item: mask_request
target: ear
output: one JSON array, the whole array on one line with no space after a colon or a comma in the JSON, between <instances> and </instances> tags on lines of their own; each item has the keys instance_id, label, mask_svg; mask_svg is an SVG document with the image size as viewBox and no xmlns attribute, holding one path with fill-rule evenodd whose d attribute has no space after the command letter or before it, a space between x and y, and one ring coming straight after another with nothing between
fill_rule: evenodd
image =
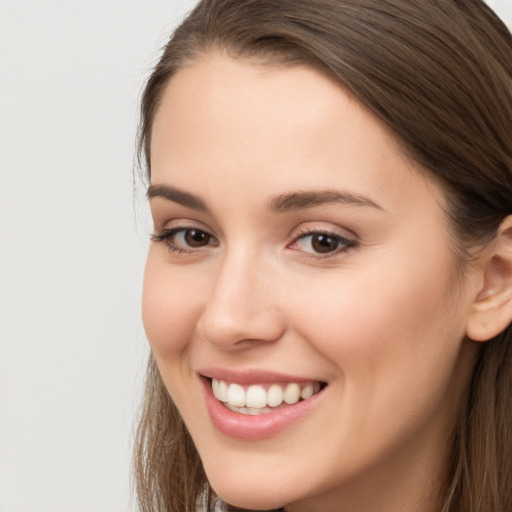
<instances>
[{"instance_id":1,"label":"ear","mask_svg":"<svg viewBox=\"0 0 512 512\"><path fill-rule=\"evenodd\" d=\"M483 268L483 278L481 287L472 306L466 328L466 336L472 340L483 342L493 338L506 329L512 321L512 214L504 219L499 228L490 250L484 261Z\"/></svg>"}]
</instances>

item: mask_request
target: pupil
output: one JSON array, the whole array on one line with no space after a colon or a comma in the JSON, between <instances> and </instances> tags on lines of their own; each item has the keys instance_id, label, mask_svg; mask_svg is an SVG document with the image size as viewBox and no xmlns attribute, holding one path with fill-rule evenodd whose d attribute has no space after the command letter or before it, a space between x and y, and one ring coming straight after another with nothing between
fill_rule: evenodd
<instances>
[{"instance_id":1,"label":"pupil","mask_svg":"<svg viewBox=\"0 0 512 512\"><path fill-rule=\"evenodd\" d=\"M337 249L339 244L337 240L333 237L328 235L321 234L313 235L312 243L313 249L318 253L326 253L331 252Z\"/></svg>"},{"instance_id":2,"label":"pupil","mask_svg":"<svg viewBox=\"0 0 512 512\"><path fill-rule=\"evenodd\" d=\"M198 230L188 230L185 234L185 239L188 245L192 247L201 247L208 244L209 240L209 236L205 232Z\"/></svg>"}]
</instances>

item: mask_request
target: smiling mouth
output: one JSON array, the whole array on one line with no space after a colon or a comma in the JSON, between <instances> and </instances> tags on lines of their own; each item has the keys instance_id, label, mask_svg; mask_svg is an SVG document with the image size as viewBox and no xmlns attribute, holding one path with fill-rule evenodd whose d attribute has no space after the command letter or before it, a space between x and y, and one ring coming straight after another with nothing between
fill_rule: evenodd
<instances>
[{"instance_id":1,"label":"smiling mouth","mask_svg":"<svg viewBox=\"0 0 512 512\"><path fill-rule=\"evenodd\" d=\"M255 415L268 414L279 408L288 407L310 398L324 388L326 384L318 382L294 383L278 384L280 383L268 384L260 384L245 386L236 383L232 383L222 380L211 378L211 387L215 398L231 411L246 415Z\"/></svg>"}]
</instances>

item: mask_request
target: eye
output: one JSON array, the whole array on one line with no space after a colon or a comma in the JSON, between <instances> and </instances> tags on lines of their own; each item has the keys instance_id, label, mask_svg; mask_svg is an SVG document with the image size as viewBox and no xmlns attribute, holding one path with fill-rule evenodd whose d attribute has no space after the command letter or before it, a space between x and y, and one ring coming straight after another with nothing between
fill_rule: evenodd
<instances>
[{"instance_id":1,"label":"eye","mask_svg":"<svg viewBox=\"0 0 512 512\"><path fill-rule=\"evenodd\" d=\"M183 243L188 246L194 248L202 247L210 244L211 236L205 232L201 230L195 229L185 229L180 231L175 234L175 241L178 242Z\"/></svg>"},{"instance_id":2,"label":"eye","mask_svg":"<svg viewBox=\"0 0 512 512\"><path fill-rule=\"evenodd\" d=\"M152 235L151 240L165 243L171 251L184 252L193 252L209 246L217 246L218 244L217 240L210 234L203 230L193 227L178 227L180 228L165 229Z\"/></svg>"},{"instance_id":3,"label":"eye","mask_svg":"<svg viewBox=\"0 0 512 512\"><path fill-rule=\"evenodd\" d=\"M345 238L340 235L332 233L319 231L317 232L310 232L300 235L293 243L290 247L308 253L316 255L326 255L338 253L356 246L356 242Z\"/></svg>"}]
</instances>

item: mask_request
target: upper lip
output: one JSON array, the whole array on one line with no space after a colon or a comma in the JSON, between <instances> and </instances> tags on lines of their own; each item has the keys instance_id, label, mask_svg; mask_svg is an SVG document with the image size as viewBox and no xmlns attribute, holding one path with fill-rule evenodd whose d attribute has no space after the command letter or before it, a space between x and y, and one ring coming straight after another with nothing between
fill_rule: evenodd
<instances>
[{"instance_id":1,"label":"upper lip","mask_svg":"<svg viewBox=\"0 0 512 512\"><path fill-rule=\"evenodd\" d=\"M325 382L320 379L308 377L287 374L261 369L253 369L237 370L226 368L209 367L197 370L198 374L204 377L217 379L232 383L236 383L244 385L286 382L292 383L319 382Z\"/></svg>"}]
</instances>

